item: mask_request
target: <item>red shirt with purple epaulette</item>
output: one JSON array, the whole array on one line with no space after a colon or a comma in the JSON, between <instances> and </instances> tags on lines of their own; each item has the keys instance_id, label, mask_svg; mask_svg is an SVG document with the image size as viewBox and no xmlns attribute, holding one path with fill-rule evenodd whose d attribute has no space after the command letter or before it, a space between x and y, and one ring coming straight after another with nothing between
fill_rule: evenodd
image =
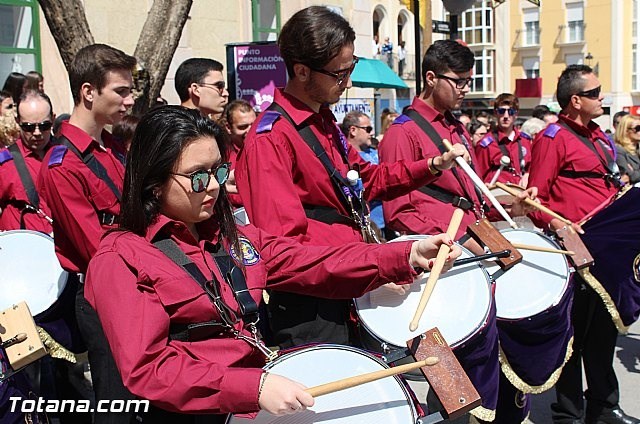
<instances>
[{"instance_id":1,"label":"red shirt with purple epaulette","mask_svg":"<svg viewBox=\"0 0 640 424\"><path fill-rule=\"evenodd\" d=\"M524 174L528 171L531 160L531 150L532 142L529 136L515 129L510 134L506 134L500 131L487 133L476 145L474 149L476 160L476 170L481 179L485 182L489 183L500 168L502 155L505 155L503 148L505 149L510 160L510 166L502 168L496 182L519 184Z\"/></svg>"}]
</instances>

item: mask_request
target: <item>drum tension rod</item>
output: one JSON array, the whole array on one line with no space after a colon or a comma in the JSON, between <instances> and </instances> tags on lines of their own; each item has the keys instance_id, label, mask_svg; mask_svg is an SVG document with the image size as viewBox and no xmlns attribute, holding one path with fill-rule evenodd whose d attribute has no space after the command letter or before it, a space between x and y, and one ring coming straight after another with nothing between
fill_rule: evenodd
<instances>
[{"instance_id":1,"label":"drum tension rod","mask_svg":"<svg viewBox=\"0 0 640 424\"><path fill-rule=\"evenodd\" d=\"M472 257L455 260L453 265L454 267L463 265L484 260L495 258L505 258L510 256L512 250L506 250L498 251Z\"/></svg>"}]
</instances>

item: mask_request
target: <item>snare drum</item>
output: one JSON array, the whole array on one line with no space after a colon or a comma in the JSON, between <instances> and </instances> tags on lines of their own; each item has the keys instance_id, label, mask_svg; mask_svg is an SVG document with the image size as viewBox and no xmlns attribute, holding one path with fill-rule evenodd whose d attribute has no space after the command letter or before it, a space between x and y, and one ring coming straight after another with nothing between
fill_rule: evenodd
<instances>
[{"instance_id":1,"label":"snare drum","mask_svg":"<svg viewBox=\"0 0 640 424\"><path fill-rule=\"evenodd\" d=\"M444 337L482 398L482 405L485 410L494 410L497 399L497 389L499 373L497 335L495 320L495 307L489 275L479 263L471 263L450 269L439 278L415 332L409 331L409 325L417 308L428 274L424 274L418 277L418 281L403 295L387 292L384 288L378 288L353 301L360 321L362 342L365 348L375 351L386 353L402 348L406 350L406 342L436 326ZM410 235L395 239L391 242L419 240L430 236L422 235ZM474 256L463 246L461 258ZM482 415L475 410L471 414L486 420L490 415Z\"/></svg>"},{"instance_id":2,"label":"snare drum","mask_svg":"<svg viewBox=\"0 0 640 424\"><path fill-rule=\"evenodd\" d=\"M342 423L416 423L419 414L414 404L412 393L399 377L394 376L315 398L315 406L293 415L274 416L264 411L260 412L254 420L232 416L227 420L229 424L249 423L253 424L272 423L293 423L300 424L321 422ZM389 368L387 364L364 351L354 348L336 345L319 345L287 353L267 365L263 368L272 373L284 376L310 387L361 374Z\"/></svg>"},{"instance_id":3,"label":"snare drum","mask_svg":"<svg viewBox=\"0 0 640 424\"><path fill-rule=\"evenodd\" d=\"M520 249L524 260L507 271L496 279L495 299L497 308L499 337L502 351L501 360L503 371L514 386L526 393L542 393L554 384L571 352L570 346L573 333L570 318L570 313L573 296L573 286L570 280L570 267L565 255ZM505 229L500 232L511 242L555 249L561 249L553 240L540 232L524 229Z\"/></svg>"},{"instance_id":4,"label":"snare drum","mask_svg":"<svg viewBox=\"0 0 640 424\"><path fill-rule=\"evenodd\" d=\"M22 301L26 301L32 314L36 320L46 320L52 314L58 300L62 295L68 282L68 273L62 269L55 254L54 242L52 238L42 233L28 230L13 230L0 233L0 269L2 273L0 280L0 311Z\"/></svg>"}]
</instances>

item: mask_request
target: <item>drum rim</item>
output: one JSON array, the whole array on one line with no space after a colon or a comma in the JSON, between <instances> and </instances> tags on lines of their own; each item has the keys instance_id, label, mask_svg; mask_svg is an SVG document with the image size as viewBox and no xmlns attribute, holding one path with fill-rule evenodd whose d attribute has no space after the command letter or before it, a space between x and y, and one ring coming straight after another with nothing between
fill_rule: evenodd
<instances>
[{"instance_id":1,"label":"drum rim","mask_svg":"<svg viewBox=\"0 0 640 424\"><path fill-rule=\"evenodd\" d=\"M481 263L478 262L470 265L480 268L485 278L489 295L489 301L488 306L481 323L474 327L473 331L455 343L450 343L447 341L452 349L463 345L473 338L481 330L485 328L490 317L492 308L495 303L492 287L493 281L489 273ZM397 349L404 349L404 348L382 338L378 333L373 331L367 323L362 319L358 305L358 298L354 298L353 301L354 306L359 319L359 323L365 327L369 334L377 340ZM430 237L430 235L408 235L408 237L418 237L420 238L402 240L401 237L390 241L390 242L415 241ZM463 251L471 256L474 256L472 252L457 242L456 243Z\"/></svg>"},{"instance_id":2,"label":"drum rim","mask_svg":"<svg viewBox=\"0 0 640 424\"><path fill-rule=\"evenodd\" d=\"M343 350L358 354L379 364L386 369L392 368L380 358L366 350L350 346L336 344L322 343L321 344L313 345L290 351L287 352L266 364L262 369L269 372L277 363L282 362L286 358L307 352L317 350L327 350L331 349L336 350ZM406 382L402 379L400 375L394 375L393 377L401 388L404 395L408 402L414 421L419 418L417 409L413 402L414 402L414 398L409 391L411 389Z\"/></svg>"},{"instance_id":3,"label":"drum rim","mask_svg":"<svg viewBox=\"0 0 640 424\"><path fill-rule=\"evenodd\" d=\"M571 270L571 266L566 256L563 253L562 258L567 270L567 275L564 282L563 289L559 297L553 301L553 303L545 309L535 313L535 314L524 317L514 318L504 318L499 315L496 301L496 319L500 321L509 322L516 322L525 319L531 319L547 312L560 304L569 288L572 273ZM500 230L500 233L509 232L526 232L533 233L544 238L545 239L552 242L555 248L562 248L551 237L538 230L527 228L520 228L516 229L512 228L507 228ZM497 280L495 283L497 288Z\"/></svg>"}]
</instances>

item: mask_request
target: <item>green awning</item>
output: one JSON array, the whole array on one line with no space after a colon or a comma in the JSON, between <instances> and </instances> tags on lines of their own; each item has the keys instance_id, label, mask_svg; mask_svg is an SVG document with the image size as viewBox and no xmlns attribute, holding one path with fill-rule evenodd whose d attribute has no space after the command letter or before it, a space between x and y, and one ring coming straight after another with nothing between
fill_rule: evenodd
<instances>
[{"instance_id":1,"label":"green awning","mask_svg":"<svg viewBox=\"0 0 640 424\"><path fill-rule=\"evenodd\" d=\"M373 59L360 58L351 76L353 86L365 88L408 88L404 81L385 63L379 60Z\"/></svg>"}]
</instances>

